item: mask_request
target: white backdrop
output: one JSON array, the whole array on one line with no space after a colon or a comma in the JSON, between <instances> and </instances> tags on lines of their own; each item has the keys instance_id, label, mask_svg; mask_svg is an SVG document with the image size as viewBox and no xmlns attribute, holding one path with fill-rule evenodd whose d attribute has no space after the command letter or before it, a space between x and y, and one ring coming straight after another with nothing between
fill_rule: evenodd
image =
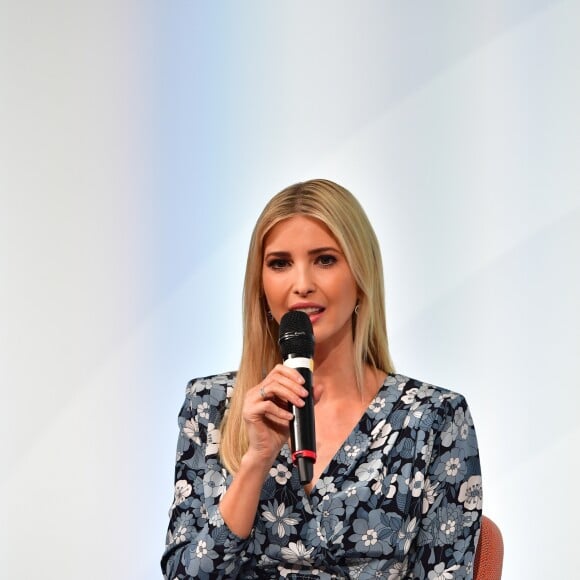
<instances>
[{"instance_id":1,"label":"white backdrop","mask_svg":"<svg viewBox=\"0 0 580 580\"><path fill-rule=\"evenodd\" d=\"M580 343L580 107L580 4L547 0L415 3L372 1L221 2L129 0L1 2L0 25L0 570L6 579L157 579L171 497L177 414L190 377L236 368L239 356L241 288L246 249L252 225L266 200L289 183L318 176L338 181L358 196L373 221L382 245L386 273L388 321L393 356L398 371L463 392L470 403L478 431L485 485L485 511L502 527L506 547L504 579L567 578L577 567L574 551L579 510L575 497L580 437L576 414Z\"/></svg>"}]
</instances>

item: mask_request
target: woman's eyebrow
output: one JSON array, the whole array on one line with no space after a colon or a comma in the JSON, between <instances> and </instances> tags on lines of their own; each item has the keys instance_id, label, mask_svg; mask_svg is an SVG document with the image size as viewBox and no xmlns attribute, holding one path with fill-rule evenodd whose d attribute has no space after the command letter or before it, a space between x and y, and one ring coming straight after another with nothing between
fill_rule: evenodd
<instances>
[{"instance_id":1,"label":"woman's eyebrow","mask_svg":"<svg viewBox=\"0 0 580 580\"><path fill-rule=\"evenodd\" d=\"M266 259L272 257L283 258L287 258L291 256L290 252L284 251L271 251L266 254L265 253L264 259Z\"/></svg>"},{"instance_id":2,"label":"woman's eyebrow","mask_svg":"<svg viewBox=\"0 0 580 580\"><path fill-rule=\"evenodd\" d=\"M321 253L330 251L335 252L340 254L342 253L338 248L331 246L326 246L328 247L323 247L314 249L309 251L308 254L310 255L319 254Z\"/></svg>"},{"instance_id":3,"label":"woman's eyebrow","mask_svg":"<svg viewBox=\"0 0 580 580\"><path fill-rule=\"evenodd\" d=\"M315 248L308 251L308 255L315 255L326 252L330 251L341 254L343 253L337 248L333 246L324 246L326 247ZM269 257L287 258L291 256L291 252L287 251L283 251L273 250L264 255L264 259L271 258Z\"/></svg>"}]
</instances>

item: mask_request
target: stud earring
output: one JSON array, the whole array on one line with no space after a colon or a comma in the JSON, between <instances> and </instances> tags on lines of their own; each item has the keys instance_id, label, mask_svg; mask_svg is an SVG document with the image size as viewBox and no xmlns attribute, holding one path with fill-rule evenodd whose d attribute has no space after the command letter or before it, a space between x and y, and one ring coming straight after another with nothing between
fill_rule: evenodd
<instances>
[{"instance_id":1,"label":"stud earring","mask_svg":"<svg viewBox=\"0 0 580 580\"><path fill-rule=\"evenodd\" d=\"M360 303L359 305L358 301L354 309L354 314L357 315L358 315L359 311Z\"/></svg>"}]
</instances>

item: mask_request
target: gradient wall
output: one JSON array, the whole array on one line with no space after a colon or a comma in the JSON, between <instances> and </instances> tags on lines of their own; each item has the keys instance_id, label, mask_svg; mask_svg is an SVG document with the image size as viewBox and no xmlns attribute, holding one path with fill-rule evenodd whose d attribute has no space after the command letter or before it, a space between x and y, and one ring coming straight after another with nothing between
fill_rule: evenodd
<instances>
[{"instance_id":1,"label":"gradient wall","mask_svg":"<svg viewBox=\"0 0 580 580\"><path fill-rule=\"evenodd\" d=\"M190 377L236 368L239 358L241 289L246 249L252 225L267 198L290 183L320 175L342 183L358 196L375 224L385 260L388 319L393 358L400 372L461 391L470 403L479 435L485 488L485 511L501 525L506 545L504 578L567 578L575 568L577 450L580 440L576 415L580 344L580 108L580 4L544 0L474 3L319 2L71 1L0 3L0 569L6 578L153 580L160 577L158 565L171 501L177 413Z\"/></svg>"}]
</instances>

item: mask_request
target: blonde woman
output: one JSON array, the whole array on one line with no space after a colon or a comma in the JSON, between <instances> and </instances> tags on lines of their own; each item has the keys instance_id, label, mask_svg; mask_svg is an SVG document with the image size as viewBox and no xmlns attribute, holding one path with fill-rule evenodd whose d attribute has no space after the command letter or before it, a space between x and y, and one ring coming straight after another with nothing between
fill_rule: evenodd
<instances>
[{"instance_id":1,"label":"blonde woman","mask_svg":"<svg viewBox=\"0 0 580 580\"><path fill-rule=\"evenodd\" d=\"M162 565L165 578L359 578L470 578L481 518L481 481L477 442L469 409L462 395L394 373L387 342L382 266L377 238L361 206L348 190L328 180L313 180L288 187L270 200L256 223L249 247L243 298L244 343L239 371L191 380L180 416L175 495ZM303 406L307 393L299 371L282 365L277 339L280 320L291 309L308 313L315 336L314 385L317 457L312 482L302 486L290 457L289 428L292 417L288 405Z\"/></svg>"}]
</instances>

